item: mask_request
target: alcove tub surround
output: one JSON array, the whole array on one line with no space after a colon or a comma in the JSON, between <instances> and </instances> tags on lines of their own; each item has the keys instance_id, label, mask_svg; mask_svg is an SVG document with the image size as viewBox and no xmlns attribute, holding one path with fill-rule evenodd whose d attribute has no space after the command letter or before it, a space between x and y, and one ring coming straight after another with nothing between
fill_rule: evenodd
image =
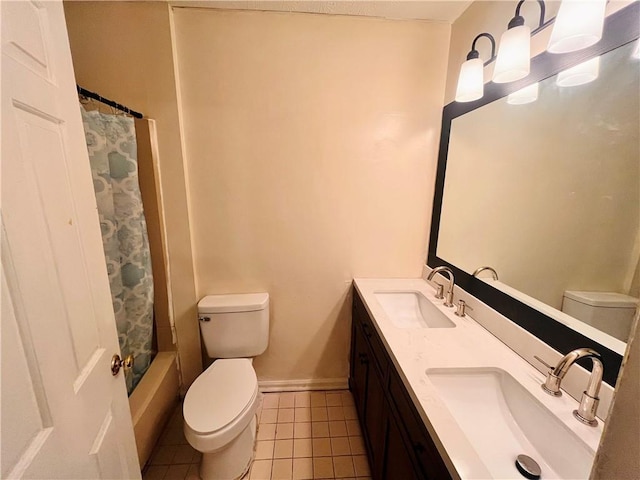
<instances>
[{"instance_id":1,"label":"alcove tub surround","mask_svg":"<svg viewBox=\"0 0 640 480\"><path fill-rule=\"evenodd\" d=\"M149 119L153 119L157 138L153 148L153 163L144 163L140 176L144 200L146 183L151 198L157 201L145 202L145 211L153 207L158 217L158 228L163 240L157 243L162 253L153 257L154 278L160 269L156 262L164 263L164 278L154 279L166 284L166 295L160 300L164 310L155 312L162 317L157 327L159 351L175 350L180 379L180 390L184 394L191 383L202 371L199 330L197 322L196 297L186 190L171 33L171 6L164 2L64 1L65 15L76 80L79 85L141 112ZM149 242L157 241L156 236L152 235Z\"/></svg>"},{"instance_id":2,"label":"alcove tub surround","mask_svg":"<svg viewBox=\"0 0 640 480\"><path fill-rule=\"evenodd\" d=\"M453 368L497 368L507 372L543 405L561 420L567 428L581 439L595 457L603 428L602 421L595 429L577 421L572 414L587 383L590 373L576 364L570 369L561 387L567 393L561 397L550 397L539 387L545 381L546 369L534 364L533 355L537 355L553 365L562 357L559 353L529 333L457 287L455 291L456 302L463 298L474 311L462 319L454 315L454 309L442 307L442 300L434 300L434 288L423 279L354 279L354 285L394 366L450 473L453 478L493 478L489 470L454 418L447 405L425 372L432 369ZM418 328L400 329L395 327L375 297L375 292L412 291L421 293L455 324L456 328ZM600 397L599 418L605 419L613 396L613 388L603 382ZM431 270L425 266L425 276Z\"/></svg>"}]
</instances>

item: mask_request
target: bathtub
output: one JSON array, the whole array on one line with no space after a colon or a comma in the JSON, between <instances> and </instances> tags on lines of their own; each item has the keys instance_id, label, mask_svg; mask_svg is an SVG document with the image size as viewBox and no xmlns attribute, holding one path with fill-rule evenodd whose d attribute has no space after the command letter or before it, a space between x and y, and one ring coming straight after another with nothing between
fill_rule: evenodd
<instances>
[{"instance_id":1,"label":"bathtub","mask_svg":"<svg viewBox=\"0 0 640 480\"><path fill-rule=\"evenodd\" d=\"M155 445L164 427L178 402L179 388L178 370L176 364L176 352L159 352L153 360L147 371L130 396L129 401L140 465L141 469L148 460Z\"/></svg>"}]
</instances>

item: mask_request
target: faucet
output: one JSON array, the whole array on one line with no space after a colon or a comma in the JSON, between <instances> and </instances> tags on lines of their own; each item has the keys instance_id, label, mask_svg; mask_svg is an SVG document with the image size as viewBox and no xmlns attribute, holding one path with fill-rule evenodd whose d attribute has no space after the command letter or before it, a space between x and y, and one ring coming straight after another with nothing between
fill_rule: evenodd
<instances>
[{"instance_id":1,"label":"faucet","mask_svg":"<svg viewBox=\"0 0 640 480\"><path fill-rule=\"evenodd\" d=\"M454 275L452 271L449 267L445 266L438 266L433 269L429 274L427 278L430 282L437 273L446 273L448 277L449 283L444 304L444 306L449 307L453 307L453 291L455 282ZM442 293L443 293L441 288L438 288L436 298L443 298Z\"/></svg>"},{"instance_id":2,"label":"faucet","mask_svg":"<svg viewBox=\"0 0 640 480\"><path fill-rule=\"evenodd\" d=\"M492 278L497 281L498 279L498 275L496 271L496 270L489 266L483 266L478 268L473 272L472 276L476 277L482 272L486 270L487 271L491 272Z\"/></svg>"},{"instance_id":3,"label":"faucet","mask_svg":"<svg viewBox=\"0 0 640 480\"><path fill-rule=\"evenodd\" d=\"M535 358L549 368L546 380L541 386L544 391L550 395L555 396L561 396L560 386L563 379L570 367L578 360L582 358L591 358L592 362L592 370L586 390L583 392L578 409L573 411L573 415L581 422L591 426L597 426L596 414L599 401L598 395L601 385L603 373L603 367L600 354L592 349L584 348L580 348L572 351L565 355L554 368L535 355Z\"/></svg>"}]
</instances>

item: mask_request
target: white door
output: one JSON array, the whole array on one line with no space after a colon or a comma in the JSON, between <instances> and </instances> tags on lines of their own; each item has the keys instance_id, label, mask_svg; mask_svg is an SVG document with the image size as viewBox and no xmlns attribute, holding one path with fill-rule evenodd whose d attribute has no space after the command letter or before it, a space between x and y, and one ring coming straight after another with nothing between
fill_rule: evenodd
<instances>
[{"instance_id":1,"label":"white door","mask_svg":"<svg viewBox=\"0 0 640 480\"><path fill-rule=\"evenodd\" d=\"M62 2L1 1L2 134L1 193L2 242L1 409L1 453L0 474L1 478L82 479L106 479L141 478L123 375L111 376L110 359L119 350L87 152L75 88L75 83Z\"/></svg>"}]
</instances>

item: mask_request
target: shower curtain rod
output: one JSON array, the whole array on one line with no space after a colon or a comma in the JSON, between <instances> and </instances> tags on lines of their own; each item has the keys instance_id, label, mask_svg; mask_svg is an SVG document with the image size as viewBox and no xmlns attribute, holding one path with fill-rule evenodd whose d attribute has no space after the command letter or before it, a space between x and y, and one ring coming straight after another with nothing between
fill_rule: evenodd
<instances>
[{"instance_id":1,"label":"shower curtain rod","mask_svg":"<svg viewBox=\"0 0 640 480\"><path fill-rule=\"evenodd\" d=\"M97 100L100 102L115 108L133 116L133 117L142 119L144 115L127 107L118 103L103 97L96 93L90 91L83 88L76 84L78 94L83 96Z\"/></svg>"}]
</instances>

